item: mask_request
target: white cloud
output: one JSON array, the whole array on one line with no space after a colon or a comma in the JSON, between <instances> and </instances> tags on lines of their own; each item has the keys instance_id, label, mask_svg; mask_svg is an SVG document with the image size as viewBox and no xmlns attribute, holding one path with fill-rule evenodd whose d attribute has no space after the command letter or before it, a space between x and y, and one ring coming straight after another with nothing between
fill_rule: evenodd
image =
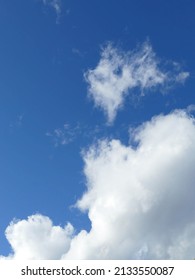
<instances>
[{"instance_id":1,"label":"white cloud","mask_svg":"<svg viewBox=\"0 0 195 280\"><path fill-rule=\"evenodd\" d=\"M172 69L170 70L164 67L154 52L151 45L146 41L141 47L129 52L125 52L118 49L109 44L102 50L101 58L96 68L92 70L88 70L85 74L85 78L89 85L89 94L93 99L96 106L102 108L108 119L108 123L112 123L116 116L118 110L122 107L125 98L129 91L137 87L140 89L141 96L146 90L153 90L154 88L165 87L169 86L175 83L183 83L190 74L187 72L182 72L178 63L172 63Z\"/></svg>"},{"instance_id":2,"label":"white cloud","mask_svg":"<svg viewBox=\"0 0 195 280\"><path fill-rule=\"evenodd\" d=\"M7 227L6 232L6 237L10 244L13 250L13 254L10 254L8 258L12 259L59 259L63 253L69 249L70 243L71 238L73 233L73 229L72 225L68 223L64 228L58 226L54 226L51 221L48 217L37 214L36 215L30 216L25 220L14 221Z\"/></svg>"},{"instance_id":3,"label":"white cloud","mask_svg":"<svg viewBox=\"0 0 195 280\"><path fill-rule=\"evenodd\" d=\"M60 16L62 11L62 5L61 0L43 0L43 4L45 5L49 5L50 6L55 10L57 17L56 23L60 22L59 21Z\"/></svg>"},{"instance_id":4,"label":"white cloud","mask_svg":"<svg viewBox=\"0 0 195 280\"><path fill-rule=\"evenodd\" d=\"M57 128L52 131L46 133L46 136L50 138L53 143L55 147L64 146L65 146L73 142L79 140L88 139L98 139L96 138L101 136L100 135L106 134L108 130L106 126L102 125L98 125L92 126L84 124L78 122L74 124L69 123L65 123L62 127Z\"/></svg>"},{"instance_id":5,"label":"white cloud","mask_svg":"<svg viewBox=\"0 0 195 280\"><path fill-rule=\"evenodd\" d=\"M176 77L176 82L183 83L184 83L187 78L189 77L189 73L187 72L183 72L179 73Z\"/></svg>"},{"instance_id":6,"label":"white cloud","mask_svg":"<svg viewBox=\"0 0 195 280\"><path fill-rule=\"evenodd\" d=\"M12 131L17 128L21 128L23 124L24 114L19 114L21 115L17 115L16 119L14 121L10 122L9 127Z\"/></svg>"},{"instance_id":7,"label":"white cloud","mask_svg":"<svg viewBox=\"0 0 195 280\"><path fill-rule=\"evenodd\" d=\"M48 132L47 131L46 136L51 137L55 147L62 146L69 144L75 140L82 132L83 129L84 131L84 127L80 126L82 125L78 123L76 125L72 125L68 123L64 123L63 127L54 129L52 132Z\"/></svg>"},{"instance_id":8,"label":"white cloud","mask_svg":"<svg viewBox=\"0 0 195 280\"><path fill-rule=\"evenodd\" d=\"M77 204L80 209L88 212L92 227L89 233L83 231L72 240L70 249L64 258L69 259L133 259L137 258L152 259L194 259L195 229L195 209L194 198L195 190L194 186L195 176L194 172L195 160L195 131L194 120L183 111L176 111L168 116L157 116L134 131L134 138L138 143L138 147L124 146L119 140L101 141L98 146L93 146L85 155L85 172L88 190Z\"/></svg>"},{"instance_id":9,"label":"white cloud","mask_svg":"<svg viewBox=\"0 0 195 280\"><path fill-rule=\"evenodd\" d=\"M74 236L71 224L64 228L53 226L49 218L39 215L34 215L25 220L12 222L6 231L6 236L13 249L13 258L20 259L116 259L193 259L195 242L195 205L194 201L195 189L194 185L195 179L194 167L195 163L195 120L183 110L178 110L166 116L157 116L135 129L131 136L137 143L136 147L131 145L125 146L118 140L103 140L84 153L85 167L84 171L87 181L87 189L83 196L77 203L77 207L82 211L86 211L91 222L91 228L89 232L83 230Z\"/></svg>"}]
</instances>

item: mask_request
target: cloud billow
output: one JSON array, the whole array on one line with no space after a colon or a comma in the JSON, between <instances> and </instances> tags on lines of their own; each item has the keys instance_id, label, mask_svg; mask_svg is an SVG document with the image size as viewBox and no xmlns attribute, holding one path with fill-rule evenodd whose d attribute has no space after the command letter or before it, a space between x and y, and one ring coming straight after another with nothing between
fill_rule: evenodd
<instances>
[{"instance_id":1,"label":"cloud billow","mask_svg":"<svg viewBox=\"0 0 195 280\"><path fill-rule=\"evenodd\" d=\"M134 137L138 144L137 148L123 145L119 140L101 141L98 146L94 146L85 154L85 172L88 184L88 190L77 204L80 209L88 212L92 227L90 233L81 233L72 241L70 249L65 258L77 258L134 259L138 258L149 259L192 259L194 255L193 249L195 245L195 220L194 187L195 177L194 173L195 159L195 132L194 119L190 117L183 111L176 111L166 116L157 116L137 129L134 133ZM78 250L83 246L84 250Z\"/></svg>"},{"instance_id":2,"label":"cloud billow","mask_svg":"<svg viewBox=\"0 0 195 280\"><path fill-rule=\"evenodd\" d=\"M91 222L91 228L88 232L83 230L76 234L73 228L69 223L65 228L54 226L49 218L39 215L34 215L25 220L11 222L6 231L6 236L14 252L7 258L20 259L137 259L193 259L195 244L195 218L194 190L195 175L194 171L195 161L195 119L184 110L177 110L167 115L154 116L150 121L144 123L132 132L134 139L137 143L136 147L122 144L120 140L101 140L83 154L85 165L84 171L87 183L87 188L81 199L77 201L77 207L82 211L86 212Z\"/></svg>"},{"instance_id":3,"label":"cloud billow","mask_svg":"<svg viewBox=\"0 0 195 280\"><path fill-rule=\"evenodd\" d=\"M58 226L54 226L51 220L47 217L39 214L34 214L36 215L29 216L27 220L19 220L11 222L7 228L5 233L7 239L11 245L13 252L6 258L11 259L30 259L34 260L39 259L60 259L62 254L69 249L70 243L71 238L74 230L71 224L68 223L64 228ZM1 256L0 259L5 258Z\"/></svg>"},{"instance_id":4,"label":"cloud billow","mask_svg":"<svg viewBox=\"0 0 195 280\"><path fill-rule=\"evenodd\" d=\"M95 69L88 70L85 74L85 78L89 86L89 95L94 101L95 105L103 110L107 117L108 123L112 124L118 111L123 105L126 96L131 92L129 91L139 87L140 95L149 90L162 89L174 84L175 83L183 83L189 75L189 73L181 71L179 63L172 63L171 68L163 66L161 61L157 57L153 50L150 42L146 42L138 48L129 52L125 52L115 47L110 43L104 48L102 49L100 61L99 62Z\"/></svg>"}]
</instances>

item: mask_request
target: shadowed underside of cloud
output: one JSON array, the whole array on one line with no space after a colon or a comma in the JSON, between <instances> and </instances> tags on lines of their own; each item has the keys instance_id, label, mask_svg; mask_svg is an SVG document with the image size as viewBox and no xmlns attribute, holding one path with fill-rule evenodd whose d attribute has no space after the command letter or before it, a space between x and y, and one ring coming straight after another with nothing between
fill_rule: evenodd
<instances>
[{"instance_id":1,"label":"shadowed underside of cloud","mask_svg":"<svg viewBox=\"0 0 195 280\"><path fill-rule=\"evenodd\" d=\"M91 228L89 232L83 230L76 235L73 228L69 223L65 228L54 226L49 218L39 215L30 216L27 220L13 221L6 230L6 236L14 252L8 258L21 259L147 259L193 259L195 244L195 207L194 198L195 188L194 184L195 180L195 124L194 119L183 110L178 110L168 115L159 115L135 129L131 136L137 143L136 147L123 145L119 140L102 140L83 154L85 165L84 171L87 181L87 189L83 196L77 203L77 207L82 211L86 211L91 222Z\"/></svg>"},{"instance_id":2,"label":"shadowed underside of cloud","mask_svg":"<svg viewBox=\"0 0 195 280\"><path fill-rule=\"evenodd\" d=\"M102 51L100 60L96 68L85 73L85 78L89 85L89 96L91 96L96 106L101 108L107 116L108 123L111 124L114 120L118 111L122 106L127 95L132 89L139 88L140 90L140 96L144 94L147 91L156 89L157 90L165 89L171 86L175 83L183 83L190 74L187 72L182 72L179 64L175 62L171 63L162 63L156 56L149 42L145 42L142 46L134 50L127 52L115 48L112 44L108 44Z\"/></svg>"}]
</instances>

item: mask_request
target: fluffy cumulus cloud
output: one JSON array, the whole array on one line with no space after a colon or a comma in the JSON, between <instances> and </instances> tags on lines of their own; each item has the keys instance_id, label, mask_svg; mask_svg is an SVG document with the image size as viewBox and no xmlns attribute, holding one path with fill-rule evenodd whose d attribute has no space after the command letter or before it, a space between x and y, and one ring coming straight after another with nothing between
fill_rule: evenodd
<instances>
[{"instance_id":1,"label":"fluffy cumulus cloud","mask_svg":"<svg viewBox=\"0 0 195 280\"><path fill-rule=\"evenodd\" d=\"M183 110L178 110L166 115L158 115L131 132L129 145L124 145L118 140L102 140L83 154L85 165L84 171L87 182L87 188L81 199L77 203L77 207L82 211L86 211L91 223L91 228L88 232L84 230L74 235L71 224L64 228L53 226L49 219L40 215L31 217L27 220L12 222L6 231L6 236L13 249L13 258L46 259L165 259L193 259L195 255L195 207L194 198L195 188L194 184L195 180L194 168L195 164L195 119Z\"/></svg>"},{"instance_id":2,"label":"fluffy cumulus cloud","mask_svg":"<svg viewBox=\"0 0 195 280\"><path fill-rule=\"evenodd\" d=\"M60 259L62 254L69 249L71 239L74 229L69 223L63 228L59 226L54 226L49 218L39 214L31 216L26 220L14 221L7 227L6 232L6 237L12 247L13 253L8 256L9 259L44 259Z\"/></svg>"},{"instance_id":3,"label":"fluffy cumulus cloud","mask_svg":"<svg viewBox=\"0 0 195 280\"><path fill-rule=\"evenodd\" d=\"M176 111L169 115L156 117L135 130L133 134L134 139L137 143L136 147L124 146L119 140L101 141L98 147L93 147L85 154L85 173L87 178L88 190L77 204L79 208L87 211L92 224L90 233L82 232L72 241L70 251L63 257L68 258L105 258L121 259L136 258L168 259L177 258L194 258L193 249L195 245L195 210L194 197L195 189L194 185L195 177L194 171L195 161L195 132L194 119L190 117L183 111Z\"/></svg>"},{"instance_id":4,"label":"fluffy cumulus cloud","mask_svg":"<svg viewBox=\"0 0 195 280\"><path fill-rule=\"evenodd\" d=\"M112 44L108 44L102 51L100 60L96 68L88 71L85 74L85 78L89 85L89 94L94 101L96 106L102 108L106 115L107 115L108 123L112 123L116 116L118 109L123 105L125 97L132 89L139 88L142 96L146 91L156 89L165 88L176 83L183 83L190 74L187 72L182 72L179 64L175 62L168 66L163 65L161 61L156 56L149 42L145 42L142 46L134 50L127 52L115 48Z\"/></svg>"}]
</instances>

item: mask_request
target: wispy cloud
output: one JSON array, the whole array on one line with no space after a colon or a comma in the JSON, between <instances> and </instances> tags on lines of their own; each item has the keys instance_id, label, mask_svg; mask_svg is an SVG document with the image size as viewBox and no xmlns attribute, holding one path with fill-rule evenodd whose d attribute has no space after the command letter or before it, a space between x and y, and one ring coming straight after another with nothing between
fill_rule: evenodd
<instances>
[{"instance_id":1,"label":"wispy cloud","mask_svg":"<svg viewBox=\"0 0 195 280\"><path fill-rule=\"evenodd\" d=\"M52 141L53 142L55 147L62 146L66 145L72 142L79 136L81 132L81 128L79 124L73 126L67 123L66 123L62 126L64 127L54 129L52 132L48 132L47 131L46 136L51 137Z\"/></svg>"},{"instance_id":2,"label":"wispy cloud","mask_svg":"<svg viewBox=\"0 0 195 280\"><path fill-rule=\"evenodd\" d=\"M56 23L59 23L60 18L62 10L62 5L61 0L42 0L44 5L47 5L51 7L55 10L57 18L56 21Z\"/></svg>"},{"instance_id":3,"label":"wispy cloud","mask_svg":"<svg viewBox=\"0 0 195 280\"><path fill-rule=\"evenodd\" d=\"M172 63L171 67L167 66L158 59L152 48L151 44L149 42L145 42L142 46L131 51L125 52L115 47L110 43L108 44L102 49L100 61L95 69L88 70L85 74L85 78L89 85L89 94L92 98L96 106L101 108L105 113L107 115L108 123L112 123L116 116L117 112L122 106L127 95L133 88L140 88L140 96L146 93L147 91L156 89L160 90L175 83L183 83L189 75L189 73L181 71L181 66L177 63Z\"/></svg>"},{"instance_id":4,"label":"wispy cloud","mask_svg":"<svg viewBox=\"0 0 195 280\"><path fill-rule=\"evenodd\" d=\"M21 115L16 116L16 119L14 121L10 122L9 127L11 130L15 129L16 128L20 128L22 126L24 117L24 114L19 114Z\"/></svg>"},{"instance_id":5,"label":"wispy cloud","mask_svg":"<svg viewBox=\"0 0 195 280\"><path fill-rule=\"evenodd\" d=\"M108 134L108 128L104 125L96 125L92 126L78 122L76 124L66 123L61 127L55 129L46 133L46 136L50 138L55 147L65 146L72 143L73 142L77 141L79 138L79 141L86 139L89 140L89 138L92 142L99 137L103 137ZM121 127L117 132L119 135L122 130L124 130L124 127L121 126Z\"/></svg>"},{"instance_id":6,"label":"wispy cloud","mask_svg":"<svg viewBox=\"0 0 195 280\"><path fill-rule=\"evenodd\" d=\"M102 140L96 145L91 146L83 155L85 166L84 171L87 183L87 188L83 196L77 203L77 207L82 211L86 211L91 223L90 231L81 230L77 235L70 223L65 228L54 226L49 218L39 215L30 216L27 220L13 221L6 230L6 236L13 249L13 254L8 257L14 259L134 259L193 259L195 243L195 220L194 187L195 175L194 171L195 161L195 119L184 110L178 110L166 115L161 115L154 117L134 130L131 135L137 143L136 147L122 144L120 140Z\"/></svg>"},{"instance_id":7,"label":"wispy cloud","mask_svg":"<svg viewBox=\"0 0 195 280\"><path fill-rule=\"evenodd\" d=\"M76 55L80 57L84 57L84 53L83 53L77 48L72 48L72 52L75 56Z\"/></svg>"}]
</instances>

